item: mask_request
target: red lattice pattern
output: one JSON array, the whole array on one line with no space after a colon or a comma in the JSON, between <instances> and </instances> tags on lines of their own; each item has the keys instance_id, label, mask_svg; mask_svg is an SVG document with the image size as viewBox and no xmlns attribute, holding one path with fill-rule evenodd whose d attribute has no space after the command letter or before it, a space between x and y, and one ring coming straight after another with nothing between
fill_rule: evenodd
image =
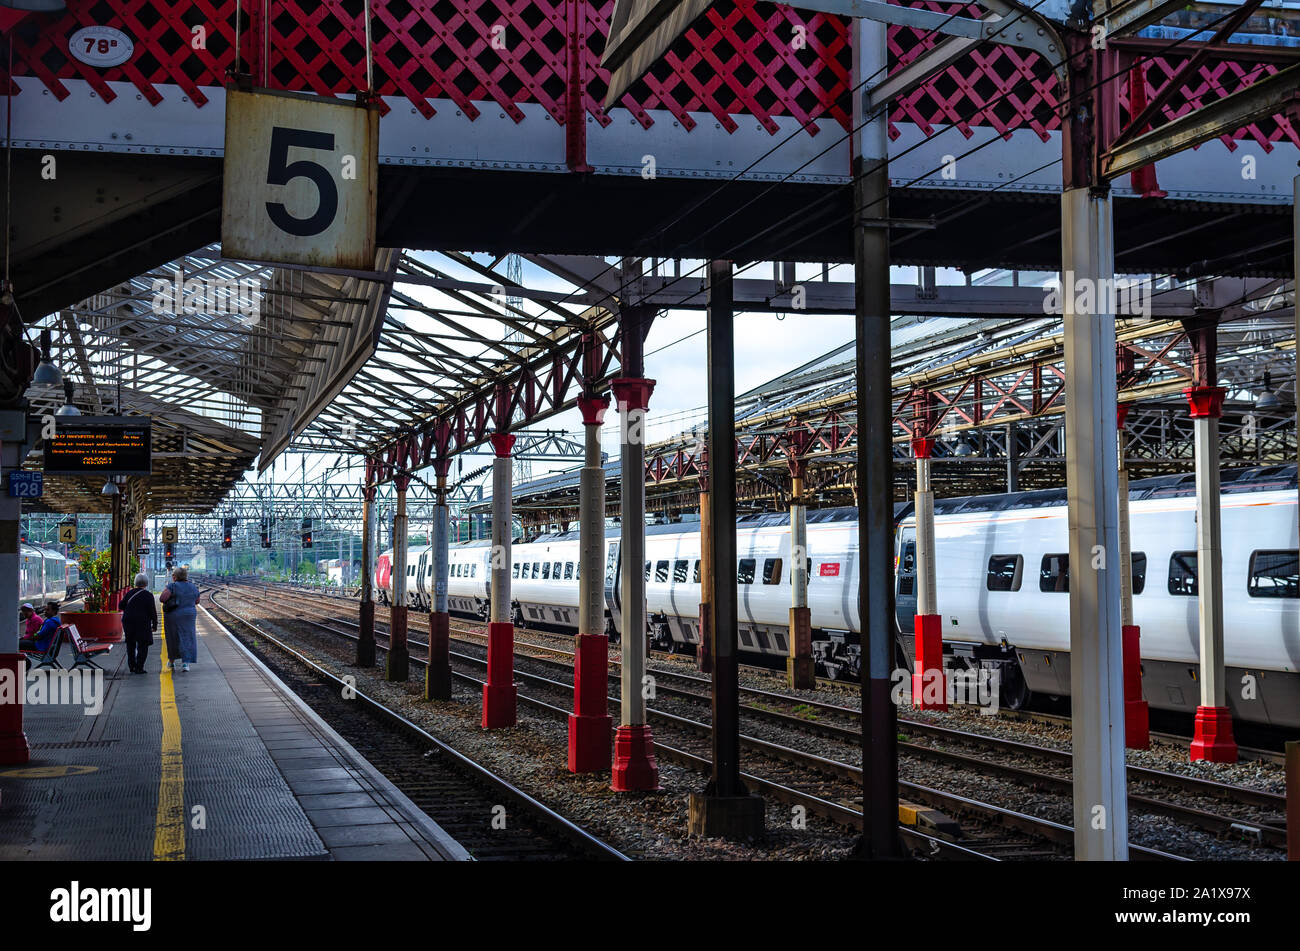
<instances>
[{"instance_id":1,"label":"red lattice pattern","mask_svg":"<svg viewBox=\"0 0 1300 951\"><path fill-rule=\"evenodd\" d=\"M471 120L492 107L521 122L525 103L540 104L559 125L567 122L570 91L602 126L611 121L600 106L609 74L599 68L614 0L372 0L375 88L381 96L405 96L425 118L435 113L431 100L450 100ZM720 0L621 101L644 127L652 124L651 110L665 109L688 131L706 112L730 132L751 117L772 135L778 131L777 117L791 117L816 135L815 120L831 118L847 129L851 54L845 23L837 18L754 0ZM84 78L106 102L115 98L109 81L131 82L151 104L161 102L160 85L177 84L198 108L209 102L203 87L222 85L234 64L235 0L70 0L63 14L31 14L11 31L15 74L38 77L59 100L69 95L63 80ZM259 84L327 95L349 95L365 87L364 34L360 0L244 0L240 58ZM1009 47L989 47L958 61L925 86L894 103L890 133L897 137L896 122L916 123L927 135L953 124L969 137L976 126L992 127L1001 135L1028 128L1044 139L1058 126L1056 77L1038 55ZM1215 60L1203 64L1163 110L1171 118L1228 94L1277 69L1272 65ZM118 27L135 41L135 55L127 64L102 71L70 58L64 38L90 24ZM1278 140L1300 144L1296 129L1283 117L1272 117L1224 139L1253 139L1267 150ZM932 36L909 28L889 29L890 65L909 61L934 45ZM1147 81L1153 92L1172 77L1182 59L1173 55L1149 61ZM910 5L950 14L980 15L974 4L915 0ZM264 22L269 22L270 57L264 64L261 39ZM569 32L577 31L576 64L570 69ZM205 31L202 49L192 46L195 26Z\"/></svg>"}]
</instances>

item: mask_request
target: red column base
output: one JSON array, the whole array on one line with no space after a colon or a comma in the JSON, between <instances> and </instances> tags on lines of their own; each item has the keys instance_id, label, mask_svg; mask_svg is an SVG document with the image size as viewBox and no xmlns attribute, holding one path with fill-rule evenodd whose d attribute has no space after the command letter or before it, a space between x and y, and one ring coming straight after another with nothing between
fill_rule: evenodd
<instances>
[{"instance_id":1,"label":"red column base","mask_svg":"<svg viewBox=\"0 0 1300 951\"><path fill-rule=\"evenodd\" d=\"M23 705L21 701L25 695L26 668L23 653L2 653L0 657L0 697L4 697L7 702L0 703L0 765L19 765L29 763L30 749L23 728Z\"/></svg>"},{"instance_id":2,"label":"red column base","mask_svg":"<svg viewBox=\"0 0 1300 951\"><path fill-rule=\"evenodd\" d=\"M1218 763L1233 763L1238 761L1238 749L1233 736L1231 715L1228 707L1198 706L1195 719L1194 737L1190 749L1190 761L1202 760Z\"/></svg>"},{"instance_id":3,"label":"red column base","mask_svg":"<svg viewBox=\"0 0 1300 951\"><path fill-rule=\"evenodd\" d=\"M483 691L482 729L492 729L510 727L516 725L517 687L513 684L504 685L484 684Z\"/></svg>"},{"instance_id":4,"label":"red column base","mask_svg":"<svg viewBox=\"0 0 1300 951\"><path fill-rule=\"evenodd\" d=\"M452 677L449 659L449 614L445 612L432 612L429 619L429 644L425 696L426 700L450 700L452 696Z\"/></svg>"},{"instance_id":5,"label":"red column base","mask_svg":"<svg viewBox=\"0 0 1300 951\"><path fill-rule=\"evenodd\" d=\"M612 716L584 716L570 713L568 736L568 770L574 773L597 772L610 769L612 762L612 741L613 731Z\"/></svg>"},{"instance_id":6,"label":"red column base","mask_svg":"<svg viewBox=\"0 0 1300 951\"><path fill-rule=\"evenodd\" d=\"M1126 747L1132 749L1148 749L1150 745L1148 704L1142 697L1140 647L1140 628L1135 625L1127 625L1122 627L1123 672L1125 704L1125 727Z\"/></svg>"},{"instance_id":7,"label":"red column base","mask_svg":"<svg viewBox=\"0 0 1300 951\"><path fill-rule=\"evenodd\" d=\"M611 787L615 791L655 791L659 789L657 765L653 753L653 738L649 725L619 726L615 735L615 753Z\"/></svg>"},{"instance_id":8,"label":"red column base","mask_svg":"<svg viewBox=\"0 0 1300 951\"><path fill-rule=\"evenodd\" d=\"M912 680L912 705L915 709L944 711L948 710L945 673L943 663L941 615L914 615L915 664Z\"/></svg>"},{"instance_id":9,"label":"red column base","mask_svg":"<svg viewBox=\"0 0 1300 951\"><path fill-rule=\"evenodd\" d=\"M482 726L485 730L513 726L516 722L517 689L513 681L513 642L514 626L509 622L489 622L488 629L487 683L483 687L483 703Z\"/></svg>"}]
</instances>

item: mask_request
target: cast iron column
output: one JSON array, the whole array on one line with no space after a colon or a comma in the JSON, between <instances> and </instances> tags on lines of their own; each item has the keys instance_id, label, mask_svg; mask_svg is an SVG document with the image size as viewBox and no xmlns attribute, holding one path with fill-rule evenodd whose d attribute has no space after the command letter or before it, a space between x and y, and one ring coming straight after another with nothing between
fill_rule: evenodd
<instances>
[{"instance_id":1,"label":"cast iron column","mask_svg":"<svg viewBox=\"0 0 1300 951\"><path fill-rule=\"evenodd\" d=\"M1200 702L1196 714L1189 759L1228 763L1237 762L1238 750L1233 735L1232 719L1226 698L1219 453L1219 421L1226 389L1217 386L1217 315L1183 320L1193 351L1193 385L1184 391L1194 424L1195 472L1197 495L1197 561L1196 576L1198 600L1200 673Z\"/></svg>"},{"instance_id":2,"label":"cast iron column","mask_svg":"<svg viewBox=\"0 0 1300 951\"><path fill-rule=\"evenodd\" d=\"M741 778L737 642L738 636L736 510L735 453L735 416L733 293L732 261L714 260L709 262L707 316L709 457L713 464L710 491L711 552L713 589L711 595L713 646L713 758L711 778L703 794L691 794L689 802L689 832L693 835L742 839L763 835L765 811L761 798L750 795Z\"/></svg>"},{"instance_id":3,"label":"cast iron column","mask_svg":"<svg viewBox=\"0 0 1300 951\"><path fill-rule=\"evenodd\" d=\"M494 450L493 471L490 619L488 627L488 663L487 680L483 688L482 728L487 729L515 726L517 713L517 689L513 680L513 656L514 634L510 580L512 533L512 464L511 453L516 437L504 431L510 420L509 390L502 386L497 393L497 422L500 430L490 438Z\"/></svg>"},{"instance_id":4,"label":"cast iron column","mask_svg":"<svg viewBox=\"0 0 1300 951\"><path fill-rule=\"evenodd\" d=\"M804 464L801 454L806 447L802 432L791 435L798 445L788 461L791 477L790 526L790 556L791 606L789 614L789 652L787 658L787 679L790 686L796 689L814 689L816 685L814 660L812 654L811 618L808 603L808 569L809 561L804 494Z\"/></svg>"},{"instance_id":5,"label":"cast iron column","mask_svg":"<svg viewBox=\"0 0 1300 951\"><path fill-rule=\"evenodd\" d=\"M1140 647L1140 627L1134 623L1132 564L1130 537L1129 492L1129 480L1126 464L1126 434L1124 426L1131 402L1118 405L1117 420L1117 456L1118 462L1117 485L1119 554L1121 581L1121 613L1125 710L1125 739L1127 748L1149 749L1149 713L1147 701L1143 700Z\"/></svg>"},{"instance_id":6,"label":"cast iron column","mask_svg":"<svg viewBox=\"0 0 1300 951\"><path fill-rule=\"evenodd\" d=\"M579 626L575 644L574 681L574 711L569 718L568 769L574 773L603 771L611 768L612 719L608 707L608 638L605 633L604 564L605 536L605 474L601 460L600 431L609 403L607 397L583 396L578 399L585 432L584 464L580 472Z\"/></svg>"},{"instance_id":7,"label":"cast iron column","mask_svg":"<svg viewBox=\"0 0 1300 951\"><path fill-rule=\"evenodd\" d=\"M623 376L610 382L620 415L621 488L621 593L623 626L622 639L621 722L616 732L611 787L617 791L654 790L659 788L652 733L646 718L647 695L646 660L647 651L644 560L645 542L645 416L654 381L644 378L643 341L655 311L651 308L624 306L620 316L620 338Z\"/></svg>"},{"instance_id":8,"label":"cast iron column","mask_svg":"<svg viewBox=\"0 0 1300 951\"><path fill-rule=\"evenodd\" d=\"M359 636L357 644L357 667L374 667L376 653L374 633L375 605L373 598L373 584L375 567L373 553L375 533L374 529L376 488L372 479L372 466L367 462L363 487L361 571L360 622Z\"/></svg>"},{"instance_id":9,"label":"cast iron column","mask_svg":"<svg viewBox=\"0 0 1300 951\"><path fill-rule=\"evenodd\" d=\"M425 697L429 700L450 700L452 696L452 680L449 656L449 618L448 605L449 537L447 494L447 475L451 460L447 455L435 457L436 491L432 547L432 609L429 620L429 642Z\"/></svg>"},{"instance_id":10,"label":"cast iron column","mask_svg":"<svg viewBox=\"0 0 1300 951\"><path fill-rule=\"evenodd\" d=\"M699 641L697 645L697 665L700 672L711 673L713 648L711 594L713 589L711 508L708 469L708 451L706 447L700 450L699 478L700 550L700 574Z\"/></svg>"},{"instance_id":11,"label":"cast iron column","mask_svg":"<svg viewBox=\"0 0 1300 951\"><path fill-rule=\"evenodd\" d=\"M887 121L883 110L868 117L863 107L869 78L884 80L887 55L885 24L860 18L855 24L853 51L853 228L855 240L855 288L858 540L860 569L858 607L863 654L861 703L864 818L860 854L880 860L902 856L898 832L897 713L890 696L894 649L892 414L890 308L889 183Z\"/></svg>"},{"instance_id":12,"label":"cast iron column","mask_svg":"<svg viewBox=\"0 0 1300 951\"><path fill-rule=\"evenodd\" d=\"M393 530L393 570L392 579L393 603L390 610L389 646L386 663L386 679L390 681L406 681L409 676L409 656L407 644L408 618L408 586L407 581L408 531L406 507L407 490L410 478L407 474L395 477L396 495L396 511Z\"/></svg>"},{"instance_id":13,"label":"cast iron column","mask_svg":"<svg viewBox=\"0 0 1300 951\"><path fill-rule=\"evenodd\" d=\"M1070 660L1072 697L1074 858L1079 861L1126 860L1128 827L1125 760L1123 664L1118 530L1116 330L1114 314L1106 312L1104 290L1114 279L1112 202L1108 186L1097 173L1098 137L1117 117L1114 82L1095 82L1096 75L1114 73L1101 60L1111 54L1091 49L1090 36L1073 30L1064 36L1070 55L1068 108L1063 116L1062 289L1066 408L1065 422L1069 541ZM1080 299L1099 302L1092 310L1079 307Z\"/></svg>"}]
</instances>

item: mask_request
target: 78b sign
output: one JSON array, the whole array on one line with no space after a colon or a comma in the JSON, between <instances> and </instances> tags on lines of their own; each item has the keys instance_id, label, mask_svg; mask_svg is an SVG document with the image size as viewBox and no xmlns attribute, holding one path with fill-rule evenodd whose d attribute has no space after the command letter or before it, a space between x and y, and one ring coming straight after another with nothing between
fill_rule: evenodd
<instances>
[{"instance_id":1,"label":"78b sign","mask_svg":"<svg viewBox=\"0 0 1300 951\"><path fill-rule=\"evenodd\" d=\"M375 262L375 223L378 155L378 110L347 101L276 92L227 90L222 232L224 257L289 264L371 269Z\"/></svg>"}]
</instances>

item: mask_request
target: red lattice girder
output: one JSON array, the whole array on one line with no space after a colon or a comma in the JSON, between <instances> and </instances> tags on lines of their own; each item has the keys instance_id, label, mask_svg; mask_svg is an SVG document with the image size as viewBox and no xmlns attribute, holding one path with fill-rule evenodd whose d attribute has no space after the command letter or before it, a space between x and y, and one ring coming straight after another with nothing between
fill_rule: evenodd
<instances>
[{"instance_id":1,"label":"red lattice girder","mask_svg":"<svg viewBox=\"0 0 1300 951\"><path fill-rule=\"evenodd\" d=\"M612 121L600 106L609 76L599 66L614 0L371 0L375 91L385 97L403 97L426 118L434 115L433 99L450 101L472 121L489 105L520 123L524 104L539 104L560 125L587 113L604 127ZM831 119L848 130L851 52L845 21L809 11L753 0L719 0L620 101L644 128L654 124L653 111L664 110L689 132L704 112L730 132L750 117L775 136L779 117L791 117L814 135L817 120ZM107 102L115 98L110 82L130 82L149 103L160 103L163 86L177 87L198 107L209 101L204 89L223 85L234 64L235 0L71 0L63 13L27 15L9 31L16 75L37 77L59 100L67 97L66 79L83 79ZM914 123L927 135L954 124L969 138L976 126L990 127L1004 137L1025 128L1043 138L1059 127L1057 82L1049 64L1033 53L1006 46L987 46L951 65L929 83L896 101L890 112L890 136L898 137L897 122ZM338 96L353 96L366 86L362 0L243 0L242 61L260 85L264 68L271 88ZM1278 65L1217 57L1207 59L1162 109L1170 120L1276 71ZM137 49L130 63L100 71L69 57L65 37L88 25L114 26L130 35ZM1267 150L1278 141L1300 142L1291 121L1276 115L1223 137L1226 145L1248 138ZM887 31L891 66L908 62L937 42L928 32L893 26ZM1149 59L1148 80L1154 94L1186 60L1176 52ZM951 15L979 17L982 9L971 3L911 0L910 5ZM192 25L206 28L206 49L191 49ZM262 22L270 25L270 63L262 63ZM493 27L505 27L505 48L492 45ZM573 145L570 166L583 166ZM584 41L570 44L575 29ZM571 110L570 95L581 97Z\"/></svg>"}]
</instances>

